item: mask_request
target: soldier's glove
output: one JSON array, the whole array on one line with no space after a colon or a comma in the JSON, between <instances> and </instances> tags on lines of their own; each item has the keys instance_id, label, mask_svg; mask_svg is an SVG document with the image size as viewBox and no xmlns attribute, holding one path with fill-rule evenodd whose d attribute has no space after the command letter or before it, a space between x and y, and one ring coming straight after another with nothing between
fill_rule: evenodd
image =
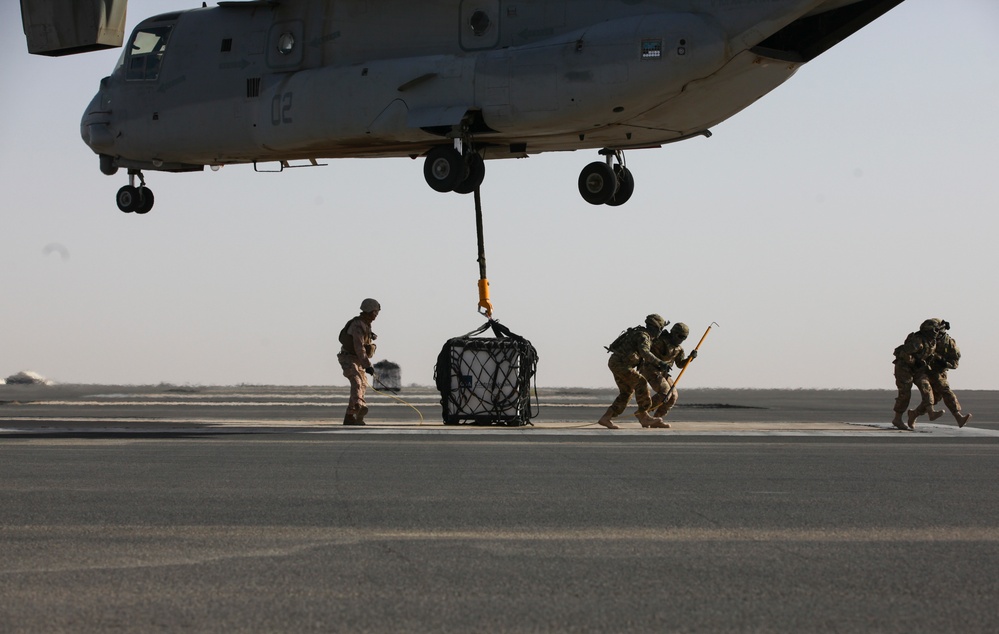
<instances>
[{"instance_id":1,"label":"soldier's glove","mask_svg":"<svg viewBox=\"0 0 999 634\"><path fill-rule=\"evenodd\" d=\"M698 354L698 352L695 348L690 354L688 358L691 360L696 359Z\"/></svg>"},{"instance_id":2,"label":"soldier's glove","mask_svg":"<svg viewBox=\"0 0 999 634\"><path fill-rule=\"evenodd\" d=\"M365 371L366 373L372 376L374 376L374 371L373 367L369 367L365 369Z\"/></svg>"},{"instance_id":3,"label":"soldier's glove","mask_svg":"<svg viewBox=\"0 0 999 634\"><path fill-rule=\"evenodd\" d=\"M668 375L671 367L669 363L667 362L660 362L659 367L660 371Z\"/></svg>"}]
</instances>

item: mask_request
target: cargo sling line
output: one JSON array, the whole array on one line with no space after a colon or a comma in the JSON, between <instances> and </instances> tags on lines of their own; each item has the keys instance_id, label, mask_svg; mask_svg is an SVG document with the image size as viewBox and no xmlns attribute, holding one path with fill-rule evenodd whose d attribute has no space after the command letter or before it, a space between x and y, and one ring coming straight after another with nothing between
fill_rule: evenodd
<instances>
[{"instance_id":1,"label":"cargo sling line","mask_svg":"<svg viewBox=\"0 0 999 634\"><path fill-rule=\"evenodd\" d=\"M478 282L479 298L478 308L480 313L484 315L491 320L493 308L489 295L489 284L486 273L486 261L484 249L484 243L482 213L480 191L477 186L474 191L478 255L479 272L480 278Z\"/></svg>"},{"instance_id":2,"label":"cargo sling line","mask_svg":"<svg viewBox=\"0 0 999 634\"><path fill-rule=\"evenodd\" d=\"M489 319L478 329L447 341L439 354L434 375L436 385L441 394L442 413L445 424L458 424L461 420L480 425L499 424L509 426L529 425L532 415L537 416L537 402L533 413L531 406L531 379L535 377L538 358L536 350L529 341L492 318L493 307L489 298L489 285L487 277L480 191L478 186L474 191L479 272L479 298L478 311ZM491 329L494 338L477 337Z\"/></svg>"}]
</instances>

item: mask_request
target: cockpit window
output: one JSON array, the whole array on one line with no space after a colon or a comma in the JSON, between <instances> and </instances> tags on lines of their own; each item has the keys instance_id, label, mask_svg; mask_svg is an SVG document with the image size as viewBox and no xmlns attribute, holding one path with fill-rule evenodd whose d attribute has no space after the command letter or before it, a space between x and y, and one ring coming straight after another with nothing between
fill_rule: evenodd
<instances>
[{"instance_id":1,"label":"cockpit window","mask_svg":"<svg viewBox=\"0 0 999 634\"><path fill-rule=\"evenodd\" d=\"M126 69L126 80L154 80L158 78L172 25L137 28L131 39L127 50Z\"/></svg>"}]
</instances>

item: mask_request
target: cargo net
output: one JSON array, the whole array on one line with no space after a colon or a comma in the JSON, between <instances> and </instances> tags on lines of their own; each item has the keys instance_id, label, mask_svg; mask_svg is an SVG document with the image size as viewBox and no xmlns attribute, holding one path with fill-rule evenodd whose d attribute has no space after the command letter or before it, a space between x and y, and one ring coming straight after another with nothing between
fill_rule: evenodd
<instances>
[{"instance_id":1,"label":"cargo net","mask_svg":"<svg viewBox=\"0 0 999 634\"><path fill-rule=\"evenodd\" d=\"M397 393L401 391L401 369L399 365L390 361L382 360L372 365L375 371L374 378L374 388L378 390L392 391Z\"/></svg>"},{"instance_id":2,"label":"cargo net","mask_svg":"<svg viewBox=\"0 0 999 634\"><path fill-rule=\"evenodd\" d=\"M435 367L435 383L441 394L443 422L447 425L457 425L463 421L475 425L489 425L520 426L529 425L531 417L538 414L531 407L531 381L536 372L538 355L531 343L495 321L491 320L480 328L463 336L449 339L442 348ZM475 337L491 328L496 338L479 338Z\"/></svg>"}]
</instances>

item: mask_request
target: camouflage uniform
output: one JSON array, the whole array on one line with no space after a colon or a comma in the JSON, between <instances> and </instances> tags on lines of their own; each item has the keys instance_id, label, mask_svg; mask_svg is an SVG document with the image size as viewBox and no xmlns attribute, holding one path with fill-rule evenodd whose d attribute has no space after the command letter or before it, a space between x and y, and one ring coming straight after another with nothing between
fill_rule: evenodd
<instances>
[{"instance_id":1,"label":"camouflage uniform","mask_svg":"<svg viewBox=\"0 0 999 634\"><path fill-rule=\"evenodd\" d=\"M655 416L665 417L678 400L678 391L673 389L673 382L669 375L670 369L662 370L660 364L641 363L639 370L655 393L651 403L656 407ZM682 368L689 362L690 357L685 357L683 348L675 339L671 332L664 331L651 343L651 353L661 362L667 363L671 366Z\"/></svg>"},{"instance_id":2,"label":"camouflage uniform","mask_svg":"<svg viewBox=\"0 0 999 634\"><path fill-rule=\"evenodd\" d=\"M660 333L666 322L661 316L653 314L646 317L646 325L630 328L617 338L608 348L611 353L608 363L619 391L618 395L598 422L605 427L617 429L611 420L625 411L633 394L637 397L638 408L635 415L643 427L669 427L661 419L651 417L648 412L652 405L647 383L645 378L638 370L639 364L644 362L658 365L662 362L650 352L651 340Z\"/></svg>"},{"instance_id":3,"label":"camouflage uniform","mask_svg":"<svg viewBox=\"0 0 999 634\"><path fill-rule=\"evenodd\" d=\"M344 422L348 424L363 424L363 417L367 412L365 396L368 385L365 372L372 369L371 360L376 348L374 341L377 337L372 331L370 320L363 313L347 322L340 334L341 351L336 357L343 371L343 376L348 379L351 388L349 401Z\"/></svg>"},{"instance_id":4,"label":"camouflage uniform","mask_svg":"<svg viewBox=\"0 0 999 634\"><path fill-rule=\"evenodd\" d=\"M898 392L893 410L896 415L892 424L902 429L906 428L901 421L901 416L907 410L911 397L911 389L914 384L921 395L921 404L909 414L916 412L916 417L932 409L933 397L932 388L927 374L928 364L935 350L935 332L922 328L918 331L910 333L902 344L894 350L895 381Z\"/></svg>"},{"instance_id":5,"label":"camouflage uniform","mask_svg":"<svg viewBox=\"0 0 999 634\"><path fill-rule=\"evenodd\" d=\"M949 385L947 377L947 370L957 368L960 358L960 351L956 343L946 332L942 332L936 344L935 353L929 364L928 376L933 394L933 404L939 403L941 399L957 420L962 428L967 421L967 417L962 415L960 403Z\"/></svg>"}]
</instances>

